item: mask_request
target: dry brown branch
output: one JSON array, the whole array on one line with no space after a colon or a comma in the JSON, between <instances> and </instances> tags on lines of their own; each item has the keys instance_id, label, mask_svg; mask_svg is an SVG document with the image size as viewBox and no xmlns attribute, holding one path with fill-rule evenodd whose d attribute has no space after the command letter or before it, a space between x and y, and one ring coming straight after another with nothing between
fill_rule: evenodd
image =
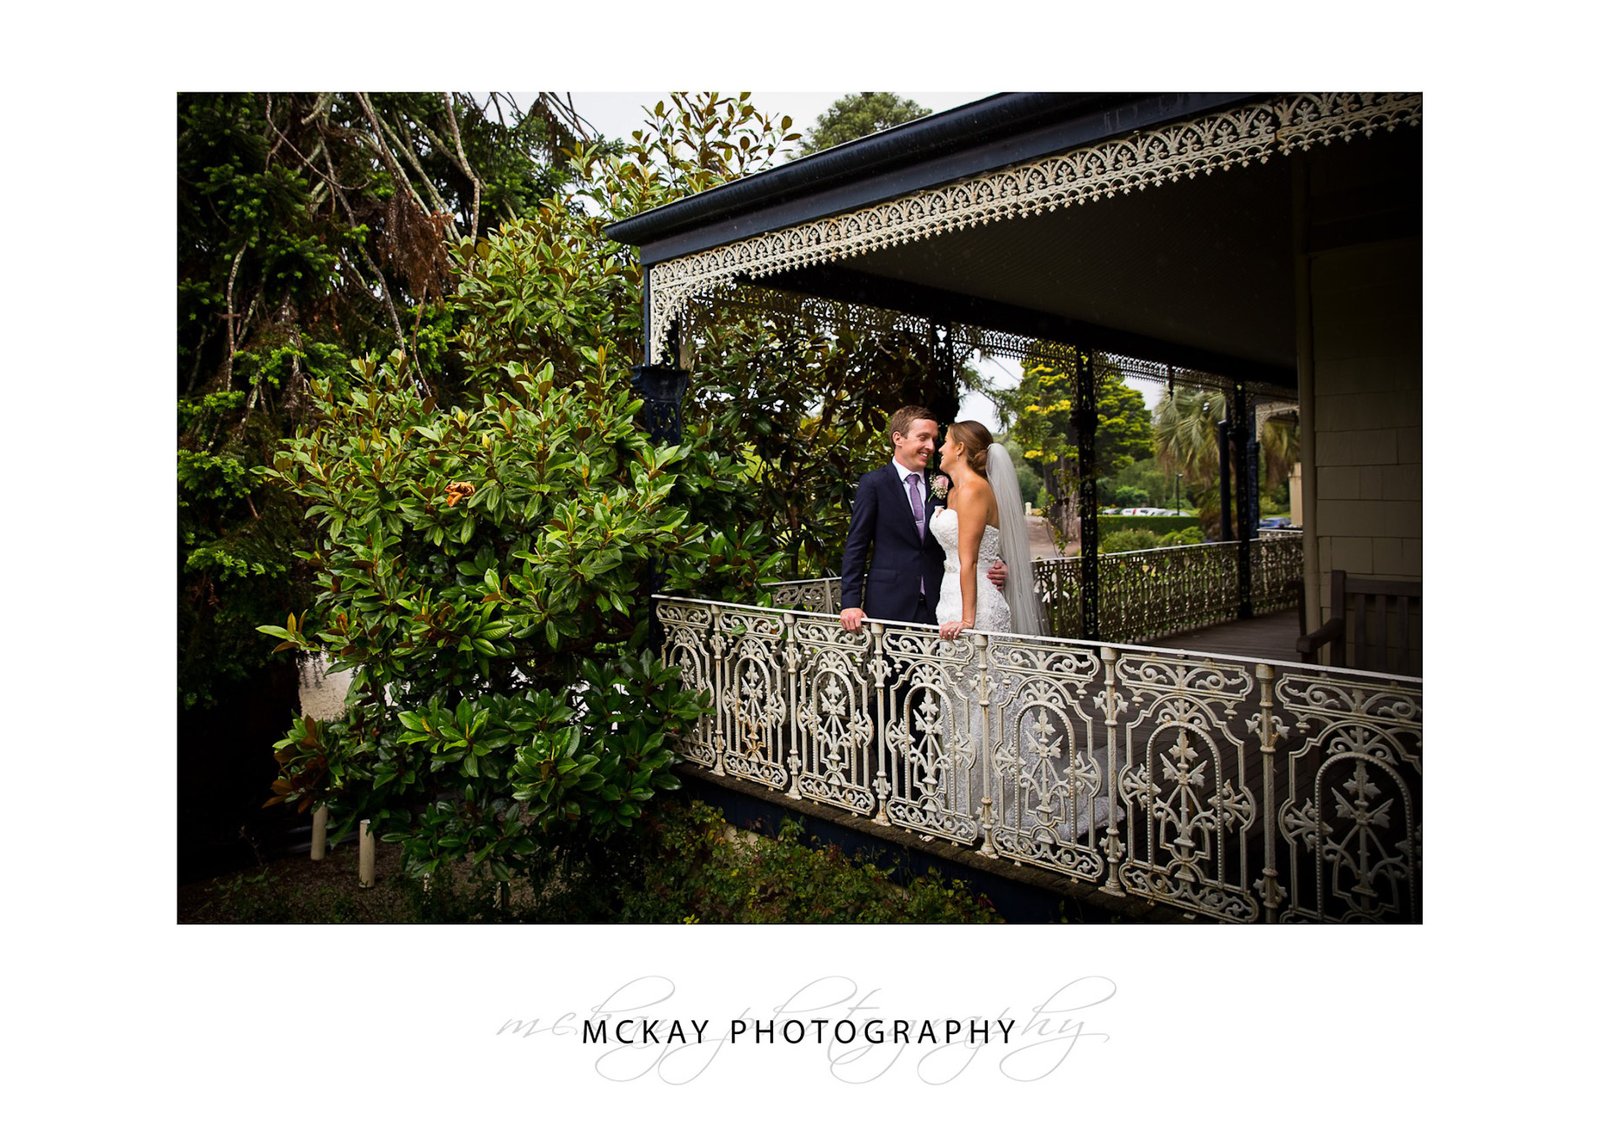
<instances>
[{"instance_id":1,"label":"dry brown branch","mask_svg":"<svg viewBox=\"0 0 1600 1142\"><path fill-rule=\"evenodd\" d=\"M408 189L419 206L428 207L428 203L419 192L419 185L431 201L432 209L424 212L447 215L450 219L449 227L453 241L460 237L447 206L426 174L412 149L387 122L378 116L366 93L356 93L356 97L378 137L380 155L396 181ZM417 175L417 182L413 183L399 166L399 159L405 159Z\"/></svg>"},{"instance_id":2,"label":"dry brown branch","mask_svg":"<svg viewBox=\"0 0 1600 1142\"><path fill-rule=\"evenodd\" d=\"M529 114L537 114L558 131L566 136L564 142L569 143L580 141L591 142L597 137L598 133L593 126L577 112L568 91L564 102L559 92L539 92Z\"/></svg>"},{"instance_id":3,"label":"dry brown branch","mask_svg":"<svg viewBox=\"0 0 1600 1142\"><path fill-rule=\"evenodd\" d=\"M404 326L394 305L388 284L381 270L372 259L364 244L357 244L356 248L362 260L378 280L379 286L375 291L353 263L346 266L365 290L375 293L382 301L390 317L396 336L397 343L403 344L405 340ZM333 178L330 156L329 184L335 197L343 208L346 218L354 225L358 220L338 183Z\"/></svg>"}]
</instances>

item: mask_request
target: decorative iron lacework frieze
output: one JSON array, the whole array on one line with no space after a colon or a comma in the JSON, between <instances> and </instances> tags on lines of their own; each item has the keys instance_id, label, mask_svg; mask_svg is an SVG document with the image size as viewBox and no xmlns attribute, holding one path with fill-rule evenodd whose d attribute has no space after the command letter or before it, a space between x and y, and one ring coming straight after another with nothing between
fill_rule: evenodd
<instances>
[{"instance_id":1,"label":"decorative iron lacework frieze","mask_svg":"<svg viewBox=\"0 0 1600 1142\"><path fill-rule=\"evenodd\" d=\"M940 323L924 316L887 308L725 281L685 300L683 310L677 316L688 328L725 319L729 311L761 316L782 315L806 321L827 329L850 327L884 333L901 333L920 341L931 341L938 334L949 338L957 347L991 356L1004 356L1021 360L1026 354L1070 366L1073 352L1069 347L961 323Z\"/></svg>"},{"instance_id":2,"label":"decorative iron lacework frieze","mask_svg":"<svg viewBox=\"0 0 1600 1142\"><path fill-rule=\"evenodd\" d=\"M1075 367L1078 352L1073 346L974 325L937 322L924 316L891 309L727 281L687 300L678 317L686 331L725 320L730 312L765 316L782 315L807 321L827 329L852 328L903 334L922 342L931 342L938 334L948 337L955 347L988 357L1042 362L1069 369ZM1114 371L1124 377L1224 390L1232 389L1233 381L1219 375L1120 354L1100 354L1100 372ZM1246 384L1248 389L1260 389L1260 385Z\"/></svg>"},{"instance_id":3,"label":"decorative iron lacework frieze","mask_svg":"<svg viewBox=\"0 0 1600 1142\"><path fill-rule=\"evenodd\" d=\"M1421 124L1421 94L1374 94L1295 94L1233 108L1009 167L838 215L768 232L655 265L650 269L650 361L661 358L669 325L683 316L691 297L708 297L737 278L754 279L1004 219L1033 215L1267 160L1273 155Z\"/></svg>"}]
</instances>

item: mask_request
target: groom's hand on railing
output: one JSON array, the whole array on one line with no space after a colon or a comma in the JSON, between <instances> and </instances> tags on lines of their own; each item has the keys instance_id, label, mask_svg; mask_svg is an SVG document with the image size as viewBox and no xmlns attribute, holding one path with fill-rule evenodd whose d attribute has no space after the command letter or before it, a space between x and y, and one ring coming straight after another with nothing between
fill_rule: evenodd
<instances>
[{"instance_id":1,"label":"groom's hand on railing","mask_svg":"<svg viewBox=\"0 0 1600 1142\"><path fill-rule=\"evenodd\" d=\"M1003 560L996 560L988 573L988 578L997 589L1003 592L1008 574L1008 568Z\"/></svg>"},{"instance_id":2,"label":"groom's hand on railing","mask_svg":"<svg viewBox=\"0 0 1600 1142\"><path fill-rule=\"evenodd\" d=\"M845 608L840 612L841 625L846 632L854 632L859 631L866 617L864 610L860 608Z\"/></svg>"}]
</instances>

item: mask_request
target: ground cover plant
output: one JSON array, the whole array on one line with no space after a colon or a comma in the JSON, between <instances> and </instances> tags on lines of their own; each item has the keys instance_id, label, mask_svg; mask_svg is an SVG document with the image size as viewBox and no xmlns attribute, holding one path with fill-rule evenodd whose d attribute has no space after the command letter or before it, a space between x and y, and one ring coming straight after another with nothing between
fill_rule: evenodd
<instances>
[{"instance_id":1,"label":"ground cover plant","mask_svg":"<svg viewBox=\"0 0 1600 1142\"><path fill-rule=\"evenodd\" d=\"M497 881L484 866L465 860L443 867L425 881L404 875L400 846L380 845L376 885L364 890L357 886L355 844L337 846L323 862L299 855L180 890L179 921L201 923L789 923L826 922L991 923L1000 919L991 903L961 880L909 873L809 842L798 819L783 820L775 837L733 830L717 809L679 794L662 800L645 825L608 846L545 852L544 859L509 881Z\"/></svg>"}]
</instances>

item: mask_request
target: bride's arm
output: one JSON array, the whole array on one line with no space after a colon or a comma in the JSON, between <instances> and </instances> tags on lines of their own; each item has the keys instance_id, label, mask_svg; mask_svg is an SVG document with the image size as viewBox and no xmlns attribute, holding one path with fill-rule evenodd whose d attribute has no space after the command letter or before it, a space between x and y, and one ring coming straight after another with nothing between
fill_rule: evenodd
<instances>
[{"instance_id":1,"label":"bride's arm","mask_svg":"<svg viewBox=\"0 0 1600 1142\"><path fill-rule=\"evenodd\" d=\"M963 629L973 629L976 617L977 571L978 558L986 520L986 507L981 498L981 488L965 487L952 494L952 507L956 511L958 528L959 578L961 594L961 620L941 625L941 634L945 637L953 637Z\"/></svg>"}]
</instances>

